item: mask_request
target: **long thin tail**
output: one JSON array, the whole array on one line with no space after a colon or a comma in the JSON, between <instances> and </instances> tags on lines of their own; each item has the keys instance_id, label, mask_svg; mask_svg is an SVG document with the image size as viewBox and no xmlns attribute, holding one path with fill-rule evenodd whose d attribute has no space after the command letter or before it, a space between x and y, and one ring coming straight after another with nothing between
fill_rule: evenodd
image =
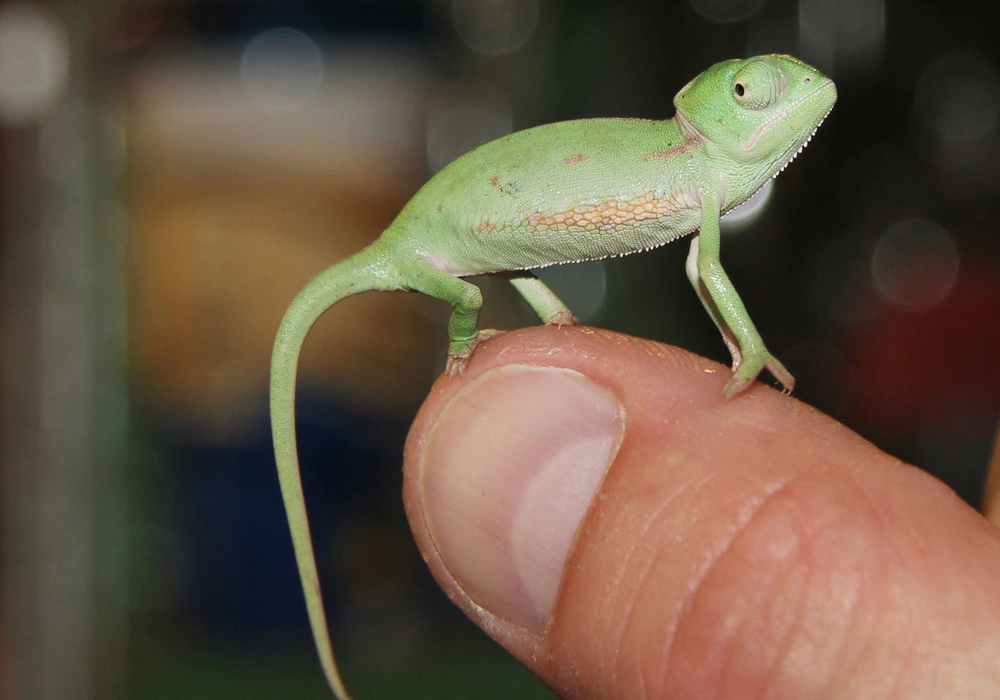
<instances>
[{"instance_id":1,"label":"long thin tail","mask_svg":"<svg viewBox=\"0 0 1000 700\"><path fill-rule=\"evenodd\" d=\"M300 475L295 428L295 394L298 361L302 344L315 321L335 303L346 297L369 290L401 290L400 278L382 244L377 240L373 245L323 271L309 282L297 296L284 316L275 341L272 357L270 387L270 409L273 441L279 479L313 636L325 675L338 700L350 700L335 662L320 587Z\"/></svg>"}]
</instances>

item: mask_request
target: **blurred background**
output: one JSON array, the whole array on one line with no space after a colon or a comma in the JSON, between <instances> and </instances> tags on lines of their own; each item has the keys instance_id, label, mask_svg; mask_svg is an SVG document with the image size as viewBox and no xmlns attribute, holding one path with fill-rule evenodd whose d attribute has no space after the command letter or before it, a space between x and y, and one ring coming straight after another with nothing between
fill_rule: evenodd
<instances>
[{"instance_id":1,"label":"blurred background","mask_svg":"<svg viewBox=\"0 0 1000 700\"><path fill-rule=\"evenodd\" d=\"M670 117L672 96L691 78L718 60L769 52L790 52L829 73L839 85L840 102L807 151L781 176L756 208L726 221L722 260L771 349L798 378L796 394L892 453L930 471L976 505L1000 408L1000 59L997 36L1000 5L972 0L335 0L323 1L24 0L0 4L0 686L3 699L329 698L312 648L273 465L266 408L269 351L280 316L309 277L374 239L427 177L470 148L516 129L564 119L601 116ZM299 433L306 489L336 642L348 685L359 698L552 698L552 694L454 610L432 582L410 539L400 501L402 446L410 421L445 359L447 306L417 295L369 294L347 300L322 318L306 345L300 377ZM678 345L728 363L725 348L686 281L684 242L638 256L551 269L542 275L585 322ZM514 328L537 322L505 282L484 278L486 327Z\"/></svg>"}]
</instances>

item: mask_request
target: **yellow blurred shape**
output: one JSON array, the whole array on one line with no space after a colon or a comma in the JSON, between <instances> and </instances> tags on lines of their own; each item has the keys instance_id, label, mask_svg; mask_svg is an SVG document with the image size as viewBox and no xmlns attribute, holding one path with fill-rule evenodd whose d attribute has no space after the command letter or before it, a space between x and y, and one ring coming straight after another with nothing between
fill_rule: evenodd
<instances>
[{"instance_id":1,"label":"yellow blurred shape","mask_svg":"<svg viewBox=\"0 0 1000 700\"><path fill-rule=\"evenodd\" d=\"M271 343L283 312L299 289L318 271L369 244L393 218L423 177L419 72L394 69L382 76L374 67L385 66L380 55L368 60L354 55L338 63L340 78L327 80L315 101L295 113L257 113L235 77L216 70L212 61L146 66L134 74L131 118L135 192L130 264L133 356L141 384L167 418L228 436L250 415L264 412ZM345 301L322 318L304 347L299 381L349 396L348 401L389 409L413 406L429 384L436 350L434 324L396 294L369 293ZM346 66L355 65L365 78L346 74ZM371 87L381 78L387 89Z\"/></svg>"}]
</instances>

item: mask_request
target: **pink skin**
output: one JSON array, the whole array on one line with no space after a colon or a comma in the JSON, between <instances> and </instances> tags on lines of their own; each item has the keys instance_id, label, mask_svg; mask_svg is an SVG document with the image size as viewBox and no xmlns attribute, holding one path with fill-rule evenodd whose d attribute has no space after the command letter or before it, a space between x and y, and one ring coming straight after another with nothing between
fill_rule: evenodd
<instances>
[{"instance_id":1,"label":"pink skin","mask_svg":"<svg viewBox=\"0 0 1000 700\"><path fill-rule=\"evenodd\" d=\"M479 346L463 375L440 378L418 416L407 443L404 494L411 525L429 566L448 595L471 618L565 698L689 699L1000 698L1000 532L939 482L885 454L843 426L794 399L759 384L730 402L721 398L729 369L679 349L591 328L549 326L510 332ZM520 391L533 404L541 403L550 373L554 387L566 378L595 392L599 406L620 405L622 432L607 470L555 577L554 604L539 623L518 611L520 593L498 592L488 576L477 584L476 558L457 560L462 523L441 515L450 507L436 489L425 486L466 432L463 421L476 421L507 402L516 407ZM473 407L449 414L444 408L458 396ZM541 373L518 366L565 368L577 372ZM602 407L594 421L615 422ZM458 416L455 430L442 426ZM485 607L504 608L502 617Z\"/></svg>"}]
</instances>

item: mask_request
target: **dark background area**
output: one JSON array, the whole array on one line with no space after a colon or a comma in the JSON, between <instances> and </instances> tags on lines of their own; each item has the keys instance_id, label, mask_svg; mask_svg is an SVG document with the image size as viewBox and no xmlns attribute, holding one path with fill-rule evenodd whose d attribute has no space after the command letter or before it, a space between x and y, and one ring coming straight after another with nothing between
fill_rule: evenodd
<instances>
[{"instance_id":1,"label":"dark background area","mask_svg":"<svg viewBox=\"0 0 1000 700\"><path fill-rule=\"evenodd\" d=\"M1000 77L996 3L918 0L691 0L662 1L474 0L310 2L68 2L0 4L0 188L4 415L2 617L5 696L84 698L329 697L311 643L273 465L266 412L268 351L283 310L311 275L373 240L422 182L446 162L488 139L545 122L597 116L671 117L673 94L715 61L769 52L792 53L834 77L839 102L804 154L782 174L753 220L724 227L722 260L769 347L797 377L796 397L837 418L891 454L928 470L977 506L1000 410ZM319 323L303 354L299 411L302 467L336 645L348 685L358 697L551 697L551 693L455 611L436 588L411 542L400 502L402 445L411 419L444 361L446 306L408 295L371 294L344 302ZM681 241L641 255L550 270L545 278L589 324L675 344L728 363L726 350L683 275L687 244ZM503 281L484 279L484 327L512 328L537 322Z\"/></svg>"}]
</instances>

